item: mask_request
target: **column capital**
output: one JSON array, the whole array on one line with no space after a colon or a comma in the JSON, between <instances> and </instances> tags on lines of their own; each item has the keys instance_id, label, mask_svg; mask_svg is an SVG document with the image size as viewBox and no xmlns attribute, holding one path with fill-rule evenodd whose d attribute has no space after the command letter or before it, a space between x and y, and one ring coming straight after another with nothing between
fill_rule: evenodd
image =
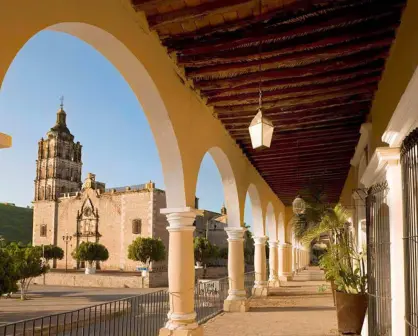
<instances>
[{"instance_id":1,"label":"column capital","mask_svg":"<svg viewBox=\"0 0 418 336\"><path fill-rule=\"evenodd\" d=\"M269 240L268 243L269 247L272 248L277 248L279 246L279 242L277 241L273 241Z\"/></svg>"},{"instance_id":2,"label":"column capital","mask_svg":"<svg viewBox=\"0 0 418 336\"><path fill-rule=\"evenodd\" d=\"M225 230L228 236L228 241L244 241L244 234L246 230L245 228L241 227L226 227Z\"/></svg>"},{"instance_id":3,"label":"column capital","mask_svg":"<svg viewBox=\"0 0 418 336\"><path fill-rule=\"evenodd\" d=\"M176 231L192 231L196 230L193 224L197 214L196 209L189 207L183 208L165 208L160 210L160 214L165 214L169 223L169 227L166 229L171 232Z\"/></svg>"},{"instance_id":4,"label":"column capital","mask_svg":"<svg viewBox=\"0 0 418 336\"><path fill-rule=\"evenodd\" d=\"M280 245L279 243L279 248L283 248L281 249L288 248L292 248L292 244L290 243L281 243Z\"/></svg>"},{"instance_id":5,"label":"column capital","mask_svg":"<svg viewBox=\"0 0 418 336\"><path fill-rule=\"evenodd\" d=\"M266 242L268 238L267 236L260 236L256 237L253 237L254 241L254 245L265 245Z\"/></svg>"}]
</instances>

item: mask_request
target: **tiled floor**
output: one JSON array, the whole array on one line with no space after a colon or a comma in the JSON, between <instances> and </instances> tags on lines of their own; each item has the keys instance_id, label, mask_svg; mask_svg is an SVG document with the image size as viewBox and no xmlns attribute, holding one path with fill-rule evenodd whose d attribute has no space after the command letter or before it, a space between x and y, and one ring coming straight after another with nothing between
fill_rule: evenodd
<instances>
[{"instance_id":1,"label":"tiled floor","mask_svg":"<svg viewBox=\"0 0 418 336\"><path fill-rule=\"evenodd\" d=\"M224 313L207 322L204 326L205 336L276 336L333 336L338 335L337 329L336 314L330 290L323 293L318 292L319 285L324 284L321 272L316 268L311 268L297 275L292 282L283 283L281 288L270 289L271 296L263 299L251 299L251 312L243 313Z\"/></svg>"}]
</instances>

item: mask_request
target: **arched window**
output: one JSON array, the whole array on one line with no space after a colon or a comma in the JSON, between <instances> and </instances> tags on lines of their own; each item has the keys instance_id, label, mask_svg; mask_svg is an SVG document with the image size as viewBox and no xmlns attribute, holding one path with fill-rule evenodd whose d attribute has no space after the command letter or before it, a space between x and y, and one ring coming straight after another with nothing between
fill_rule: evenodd
<instances>
[{"instance_id":1,"label":"arched window","mask_svg":"<svg viewBox=\"0 0 418 336\"><path fill-rule=\"evenodd\" d=\"M40 227L40 236L42 237L46 237L47 235L47 226L46 224L42 224Z\"/></svg>"},{"instance_id":2,"label":"arched window","mask_svg":"<svg viewBox=\"0 0 418 336\"><path fill-rule=\"evenodd\" d=\"M132 233L135 234L141 234L141 228L142 224L141 219L134 219L132 222Z\"/></svg>"}]
</instances>

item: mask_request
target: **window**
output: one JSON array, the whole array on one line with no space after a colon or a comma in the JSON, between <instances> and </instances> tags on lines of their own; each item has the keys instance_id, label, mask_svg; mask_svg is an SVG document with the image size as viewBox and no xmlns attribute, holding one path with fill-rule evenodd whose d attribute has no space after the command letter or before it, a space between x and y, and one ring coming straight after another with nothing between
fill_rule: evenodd
<instances>
[{"instance_id":1,"label":"window","mask_svg":"<svg viewBox=\"0 0 418 336\"><path fill-rule=\"evenodd\" d=\"M47 226L46 224L42 224L40 227L40 236L42 237L46 237L47 235Z\"/></svg>"},{"instance_id":2,"label":"window","mask_svg":"<svg viewBox=\"0 0 418 336\"><path fill-rule=\"evenodd\" d=\"M141 232L141 219L134 219L132 222L132 233L135 234L140 234Z\"/></svg>"}]
</instances>

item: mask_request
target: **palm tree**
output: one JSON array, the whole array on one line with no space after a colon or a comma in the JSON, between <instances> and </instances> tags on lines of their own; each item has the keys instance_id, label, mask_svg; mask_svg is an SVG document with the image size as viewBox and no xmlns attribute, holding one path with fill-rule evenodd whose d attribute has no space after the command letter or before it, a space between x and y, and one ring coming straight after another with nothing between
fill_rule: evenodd
<instances>
[{"instance_id":1,"label":"palm tree","mask_svg":"<svg viewBox=\"0 0 418 336\"><path fill-rule=\"evenodd\" d=\"M348 222L349 215L347 211L341 204L337 204L334 208L325 208L320 219L316 225L310 225L304 233L300 238L303 243L310 243L316 239L318 239L323 235L327 234L331 242L340 241L344 239L348 239L347 234L345 229Z\"/></svg>"},{"instance_id":2,"label":"palm tree","mask_svg":"<svg viewBox=\"0 0 418 336\"><path fill-rule=\"evenodd\" d=\"M305 190L300 193L305 201L306 207L304 214L300 215L294 215L292 219L293 230L295 235L295 239L301 240L306 234L309 230L318 226L324 216L328 214L333 212L332 207L327 200L327 197L322 186L312 184Z\"/></svg>"}]
</instances>

